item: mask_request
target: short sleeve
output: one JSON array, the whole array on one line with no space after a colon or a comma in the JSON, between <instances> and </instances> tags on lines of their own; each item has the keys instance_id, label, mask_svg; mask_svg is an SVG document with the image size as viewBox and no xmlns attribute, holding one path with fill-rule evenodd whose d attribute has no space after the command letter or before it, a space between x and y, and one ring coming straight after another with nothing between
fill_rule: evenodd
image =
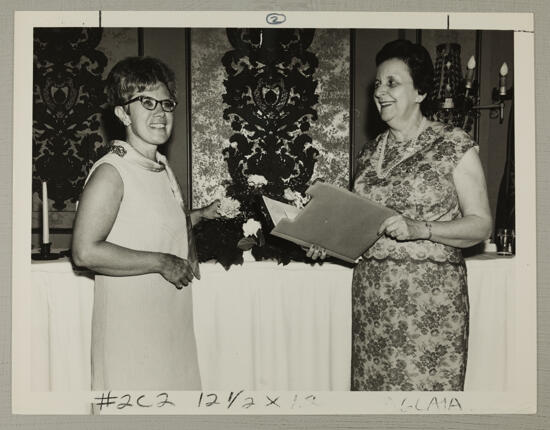
<instances>
[{"instance_id":1,"label":"short sleeve","mask_svg":"<svg viewBox=\"0 0 550 430\"><path fill-rule=\"evenodd\" d=\"M462 129L455 127L444 127L442 131L442 135L437 146L435 158L442 162L445 167L445 170L452 172L459 163L463 157L470 149L478 147L475 141Z\"/></svg>"}]
</instances>

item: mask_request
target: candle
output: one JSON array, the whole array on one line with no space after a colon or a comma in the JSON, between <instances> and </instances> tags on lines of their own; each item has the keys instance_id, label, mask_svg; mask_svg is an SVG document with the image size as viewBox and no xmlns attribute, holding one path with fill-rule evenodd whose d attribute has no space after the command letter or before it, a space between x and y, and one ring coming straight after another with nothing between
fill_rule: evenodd
<instances>
[{"instance_id":1,"label":"candle","mask_svg":"<svg viewBox=\"0 0 550 430\"><path fill-rule=\"evenodd\" d=\"M474 70L476 66L476 62L474 56L472 55L469 60L467 64L466 76L466 80L465 87L469 90L472 86L473 78L474 74Z\"/></svg>"},{"instance_id":2,"label":"candle","mask_svg":"<svg viewBox=\"0 0 550 430\"><path fill-rule=\"evenodd\" d=\"M500 76L499 77L499 94L502 96L506 95L506 77L508 73L508 67L506 63L507 62L504 62L501 67L499 72Z\"/></svg>"},{"instance_id":3,"label":"candle","mask_svg":"<svg viewBox=\"0 0 550 430\"><path fill-rule=\"evenodd\" d=\"M42 241L44 244L49 243L49 231L48 208L48 199L47 184L44 180L42 183L42 214L43 232Z\"/></svg>"}]
</instances>

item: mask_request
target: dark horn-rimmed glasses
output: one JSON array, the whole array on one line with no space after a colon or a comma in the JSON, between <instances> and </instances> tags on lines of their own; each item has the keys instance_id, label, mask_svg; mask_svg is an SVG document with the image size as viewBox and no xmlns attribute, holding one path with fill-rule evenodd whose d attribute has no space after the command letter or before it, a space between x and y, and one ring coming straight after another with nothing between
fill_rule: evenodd
<instances>
[{"instance_id":1,"label":"dark horn-rimmed glasses","mask_svg":"<svg viewBox=\"0 0 550 430\"><path fill-rule=\"evenodd\" d=\"M158 104L160 103L161 107L164 112L173 112L177 106L177 102L175 100L171 99L158 100L154 98L149 96L145 96L141 95L134 98L122 104L123 106L134 102L139 101L144 108L151 111L155 110Z\"/></svg>"}]
</instances>

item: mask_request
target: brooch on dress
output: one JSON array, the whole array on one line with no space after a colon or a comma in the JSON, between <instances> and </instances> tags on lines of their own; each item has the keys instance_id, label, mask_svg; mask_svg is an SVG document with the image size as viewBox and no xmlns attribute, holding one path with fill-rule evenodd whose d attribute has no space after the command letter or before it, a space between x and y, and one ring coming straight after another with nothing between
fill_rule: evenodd
<instances>
[{"instance_id":1,"label":"brooch on dress","mask_svg":"<svg viewBox=\"0 0 550 430\"><path fill-rule=\"evenodd\" d=\"M115 153L117 155L121 157L123 157L126 155L127 151L125 148L119 145L112 145L110 149L109 148L109 152Z\"/></svg>"}]
</instances>

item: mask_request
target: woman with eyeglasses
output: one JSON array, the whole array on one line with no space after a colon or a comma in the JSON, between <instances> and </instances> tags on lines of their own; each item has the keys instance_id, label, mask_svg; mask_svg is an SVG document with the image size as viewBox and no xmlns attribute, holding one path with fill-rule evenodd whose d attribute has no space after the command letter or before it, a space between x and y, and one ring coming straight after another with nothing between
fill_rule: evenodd
<instances>
[{"instance_id":1,"label":"woman with eyeglasses","mask_svg":"<svg viewBox=\"0 0 550 430\"><path fill-rule=\"evenodd\" d=\"M165 158L157 149L170 139L177 102L174 73L159 60L146 57L132 57L121 61L114 66L107 79L107 92L116 116L124 126L127 139L113 141L109 153L95 163L90 172L78 206L73 233L72 254L75 264L86 267L96 272L92 329L92 390L199 390L201 386L193 324L191 288L186 288L199 273L191 235L191 226L203 218L216 218L219 201L190 213L186 211L178 184Z\"/></svg>"}]
</instances>

